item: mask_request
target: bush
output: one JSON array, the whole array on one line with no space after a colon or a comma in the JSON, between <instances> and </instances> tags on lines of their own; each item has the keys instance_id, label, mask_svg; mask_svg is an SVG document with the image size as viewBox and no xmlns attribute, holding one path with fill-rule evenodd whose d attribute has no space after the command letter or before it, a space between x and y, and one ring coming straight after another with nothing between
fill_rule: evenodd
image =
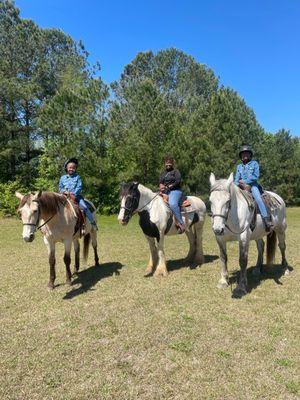
<instances>
[{"instance_id":1,"label":"bush","mask_svg":"<svg viewBox=\"0 0 300 400\"><path fill-rule=\"evenodd\" d=\"M19 203L19 199L15 196L15 192L18 191L24 194L28 192L28 188L27 188L18 181L13 181L5 183L0 183L0 216L9 216L16 215Z\"/></svg>"}]
</instances>

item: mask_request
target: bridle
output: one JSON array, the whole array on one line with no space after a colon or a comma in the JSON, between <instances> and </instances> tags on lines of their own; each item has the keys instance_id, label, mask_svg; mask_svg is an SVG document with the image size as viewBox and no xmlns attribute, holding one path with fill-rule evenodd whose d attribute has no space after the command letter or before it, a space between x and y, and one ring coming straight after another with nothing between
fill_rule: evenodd
<instances>
[{"instance_id":1,"label":"bridle","mask_svg":"<svg viewBox=\"0 0 300 400\"><path fill-rule=\"evenodd\" d=\"M126 198L125 205L120 207L122 209L129 212L128 217L129 220L131 218L133 214L141 212L145 207L149 204L158 196L159 196L160 192L157 192L144 206L138 209L139 198L134 196L131 194L127 195ZM126 203L128 198L131 199L133 199L131 206L131 207L126 206Z\"/></svg>"},{"instance_id":2,"label":"bridle","mask_svg":"<svg viewBox=\"0 0 300 400\"><path fill-rule=\"evenodd\" d=\"M36 202L38 205L37 214L37 218L36 223L32 223L26 222L28 223L23 223L23 226L33 226L35 227L35 231L38 230L39 230L49 222L56 214L56 213L54 214L49 218L42 224L40 225L38 224L40 219L40 214L41 214L39 201L34 199L32 202Z\"/></svg>"},{"instance_id":3,"label":"bridle","mask_svg":"<svg viewBox=\"0 0 300 400\"><path fill-rule=\"evenodd\" d=\"M220 217L224 219L225 227L232 233L238 235L242 233L247 229L248 229L251 224L255 211L255 206L253 209L251 217L249 220L250 221L246 226L244 229L239 232L236 232L232 230L226 222L227 222L230 210L231 210L231 196L228 201L224 204L228 205L228 206L226 214L215 214L211 213L211 217L214 219L216 217ZM215 189L211 190L211 193L215 191L225 191L222 189Z\"/></svg>"}]
</instances>

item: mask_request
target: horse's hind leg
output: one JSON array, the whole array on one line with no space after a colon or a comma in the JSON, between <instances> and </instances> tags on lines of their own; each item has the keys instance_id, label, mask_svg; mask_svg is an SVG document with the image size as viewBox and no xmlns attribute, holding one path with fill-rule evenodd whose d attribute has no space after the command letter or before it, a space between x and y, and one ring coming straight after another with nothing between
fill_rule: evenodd
<instances>
[{"instance_id":1,"label":"horse's hind leg","mask_svg":"<svg viewBox=\"0 0 300 400\"><path fill-rule=\"evenodd\" d=\"M77 273L79 271L80 265L80 244L78 239L74 239L73 243L74 245L75 258L75 262L74 273Z\"/></svg>"},{"instance_id":2,"label":"horse's hind leg","mask_svg":"<svg viewBox=\"0 0 300 400\"><path fill-rule=\"evenodd\" d=\"M195 243L196 249L195 255L194 262L197 266L201 265L204 263L203 246L202 244L203 240L202 236L203 232L204 221L198 221L194 226Z\"/></svg>"},{"instance_id":3,"label":"horse's hind leg","mask_svg":"<svg viewBox=\"0 0 300 400\"><path fill-rule=\"evenodd\" d=\"M217 287L220 289L226 288L229 286L229 282L227 264L226 242L222 240L219 236L216 237L220 252L221 270L221 277L218 283Z\"/></svg>"},{"instance_id":4,"label":"horse's hind leg","mask_svg":"<svg viewBox=\"0 0 300 400\"><path fill-rule=\"evenodd\" d=\"M99 266L99 259L97 249L97 231L93 230L92 229L91 234L92 245L94 252L94 254L95 266Z\"/></svg>"},{"instance_id":5,"label":"horse's hind leg","mask_svg":"<svg viewBox=\"0 0 300 400\"><path fill-rule=\"evenodd\" d=\"M71 261L71 257L70 257L72 241L70 240L65 240L64 243L65 248L64 261L66 268L66 283L67 285L71 285L71 271L70 267Z\"/></svg>"},{"instance_id":6,"label":"horse's hind leg","mask_svg":"<svg viewBox=\"0 0 300 400\"><path fill-rule=\"evenodd\" d=\"M262 273L263 263L263 259L264 249L265 245L263 239L257 239L256 242L258 254L257 262L255 267L253 270L253 275L259 275Z\"/></svg>"},{"instance_id":7,"label":"horse's hind leg","mask_svg":"<svg viewBox=\"0 0 300 400\"><path fill-rule=\"evenodd\" d=\"M189 251L186 257L186 261L189 262L193 262L194 260L195 255L196 251L196 241L195 234L193 230L193 227L192 227L187 231L185 233L189 242Z\"/></svg>"},{"instance_id":8,"label":"horse's hind leg","mask_svg":"<svg viewBox=\"0 0 300 400\"><path fill-rule=\"evenodd\" d=\"M52 241L48 241L48 240L44 235L44 242L46 246L47 247L49 260L50 272L49 282L47 286L48 286L49 289L54 289L54 284L56 276L55 267L55 261L56 263L55 256L55 245Z\"/></svg>"},{"instance_id":9,"label":"horse's hind leg","mask_svg":"<svg viewBox=\"0 0 300 400\"><path fill-rule=\"evenodd\" d=\"M281 252L282 258L282 263L281 263L285 270L285 275L289 275L290 273L290 271L288 267L288 262L287 262L285 253L286 249L285 236L285 231L281 231L276 230L277 235L278 239L278 244Z\"/></svg>"},{"instance_id":10,"label":"horse's hind leg","mask_svg":"<svg viewBox=\"0 0 300 400\"><path fill-rule=\"evenodd\" d=\"M155 243L155 239L146 235L145 236L148 242L150 250L150 255L149 262L145 271L144 276L146 277L151 276L157 264L158 260L158 254L157 249Z\"/></svg>"}]
</instances>

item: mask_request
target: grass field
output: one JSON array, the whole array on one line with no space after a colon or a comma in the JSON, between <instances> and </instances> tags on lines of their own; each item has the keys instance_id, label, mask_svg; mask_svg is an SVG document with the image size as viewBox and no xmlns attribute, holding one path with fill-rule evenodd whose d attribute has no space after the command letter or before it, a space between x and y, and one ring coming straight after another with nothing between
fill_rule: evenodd
<instances>
[{"instance_id":1,"label":"grass field","mask_svg":"<svg viewBox=\"0 0 300 400\"><path fill-rule=\"evenodd\" d=\"M170 273L168 278L144 278L143 273L148 260L148 247L135 217L126 228L119 226L116 217L101 217L99 238L101 267L94 269L92 256L87 266L82 264L80 273L71 287L65 285L65 270L62 259L62 246L58 244L56 289L50 293L46 287L49 271L45 248L40 233L32 244L25 244L21 239L21 222L14 219L0 219L1 278L0 297L0 399L102 399L190 399L300 399L299 369L299 307L300 303L299 276L300 208L288 209L287 258L294 272L288 277L282 277L278 264L265 272L261 279L251 277L251 269L256 263L256 243L251 244L249 278L250 293L240 300L231 299L231 288L223 291L215 288L219 277L218 249L212 233L210 219L206 220L204 239L205 264L200 268L191 270L182 262L188 250L186 237L167 238L166 251ZM238 271L237 244L229 244L229 268L233 285ZM278 250L276 262L281 261Z\"/></svg>"}]
</instances>

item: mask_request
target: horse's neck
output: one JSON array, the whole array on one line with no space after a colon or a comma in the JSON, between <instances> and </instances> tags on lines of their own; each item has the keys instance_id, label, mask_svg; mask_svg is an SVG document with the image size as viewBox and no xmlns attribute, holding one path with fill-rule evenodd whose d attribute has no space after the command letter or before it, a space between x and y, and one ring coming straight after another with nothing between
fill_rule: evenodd
<instances>
[{"instance_id":1,"label":"horse's neck","mask_svg":"<svg viewBox=\"0 0 300 400\"><path fill-rule=\"evenodd\" d=\"M234 223L232 224L242 226L248 218L250 213L249 210L248 204L246 200L241 194L239 188L233 183L230 187L230 195L231 201L229 214L229 218Z\"/></svg>"},{"instance_id":2,"label":"horse's neck","mask_svg":"<svg viewBox=\"0 0 300 400\"><path fill-rule=\"evenodd\" d=\"M167 212L164 203L162 199L158 194L147 188L142 185L139 185L140 197L139 205L139 209L145 210L149 212L151 216L152 215L163 214L163 212Z\"/></svg>"},{"instance_id":3,"label":"horse's neck","mask_svg":"<svg viewBox=\"0 0 300 400\"><path fill-rule=\"evenodd\" d=\"M140 184L139 183L139 187L138 187L140 194L139 206L138 207L139 209L143 208L143 209L147 207L150 203L151 201L156 195L153 191Z\"/></svg>"},{"instance_id":4,"label":"horse's neck","mask_svg":"<svg viewBox=\"0 0 300 400\"><path fill-rule=\"evenodd\" d=\"M47 207L40 205L40 218L42 223L50 218L51 218L51 223L55 222L56 217L62 217L63 214L69 212L68 207L66 207L66 203L63 202L64 198L60 196L62 195L56 194L59 204L57 209L48 209Z\"/></svg>"}]
</instances>

